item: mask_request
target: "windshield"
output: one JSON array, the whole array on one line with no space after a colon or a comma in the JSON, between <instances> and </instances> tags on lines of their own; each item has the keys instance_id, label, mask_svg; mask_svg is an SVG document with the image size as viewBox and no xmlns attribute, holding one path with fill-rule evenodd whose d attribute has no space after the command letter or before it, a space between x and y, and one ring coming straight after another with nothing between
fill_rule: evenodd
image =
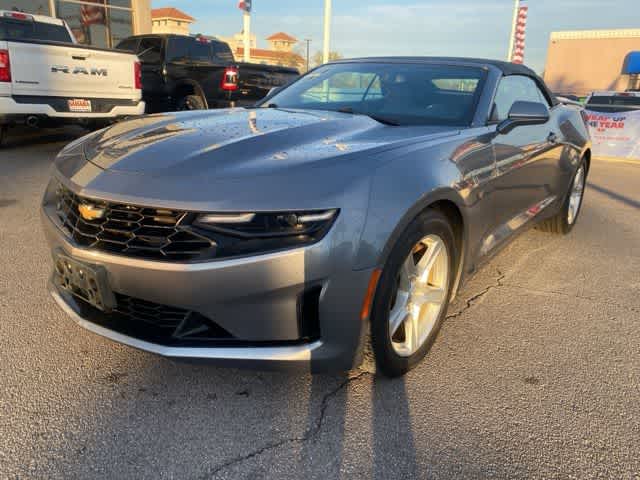
<instances>
[{"instance_id":1,"label":"windshield","mask_svg":"<svg viewBox=\"0 0 640 480\"><path fill-rule=\"evenodd\" d=\"M363 114L398 125L448 125L465 126L471 124L484 73L481 68L431 64L393 63L341 63L321 67L310 72L299 80L267 100L262 106L269 107L340 111L348 113Z\"/></svg>"},{"instance_id":2,"label":"windshield","mask_svg":"<svg viewBox=\"0 0 640 480\"><path fill-rule=\"evenodd\" d=\"M46 41L65 42L69 43L73 41L68 31L64 26L29 20L21 20L4 18L0 18L0 40L35 40Z\"/></svg>"}]
</instances>

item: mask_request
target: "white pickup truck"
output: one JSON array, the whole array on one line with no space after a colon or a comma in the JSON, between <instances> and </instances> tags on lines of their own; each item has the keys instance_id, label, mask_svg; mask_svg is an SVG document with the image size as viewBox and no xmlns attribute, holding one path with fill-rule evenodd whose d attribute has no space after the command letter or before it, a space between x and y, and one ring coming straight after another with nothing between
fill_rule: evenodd
<instances>
[{"instance_id":1,"label":"white pickup truck","mask_svg":"<svg viewBox=\"0 0 640 480\"><path fill-rule=\"evenodd\" d=\"M78 122L88 125L104 123L124 117L144 114L145 105L141 98L141 73L138 58L131 53L79 45L65 22L55 18L0 10L0 141L8 126L19 124L25 124L32 127Z\"/></svg>"}]
</instances>

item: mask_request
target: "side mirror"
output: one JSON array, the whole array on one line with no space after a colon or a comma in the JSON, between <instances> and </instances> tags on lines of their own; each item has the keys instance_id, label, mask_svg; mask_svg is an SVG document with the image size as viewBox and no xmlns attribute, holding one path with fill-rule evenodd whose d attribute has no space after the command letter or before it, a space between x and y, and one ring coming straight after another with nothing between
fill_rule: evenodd
<instances>
[{"instance_id":1,"label":"side mirror","mask_svg":"<svg viewBox=\"0 0 640 480\"><path fill-rule=\"evenodd\" d=\"M501 134L506 134L510 132L516 127L530 125L539 125L547 123L550 117L548 107L542 103L538 102L516 101L512 106L508 114L508 118L499 123L497 127L497 132Z\"/></svg>"}]
</instances>

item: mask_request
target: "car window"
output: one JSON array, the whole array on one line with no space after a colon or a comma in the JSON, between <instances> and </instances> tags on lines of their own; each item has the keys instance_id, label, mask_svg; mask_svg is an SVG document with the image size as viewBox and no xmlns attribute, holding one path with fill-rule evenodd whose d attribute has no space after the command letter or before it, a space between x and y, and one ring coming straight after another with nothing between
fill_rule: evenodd
<instances>
[{"instance_id":1,"label":"car window","mask_svg":"<svg viewBox=\"0 0 640 480\"><path fill-rule=\"evenodd\" d=\"M468 125L473 116L484 73L481 68L431 64L403 63L372 63L344 63L323 66L311 72L269 99L269 103L288 108L299 108L341 111L366 114L386 119L400 125L440 124L449 125Z\"/></svg>"},{"instance_id":2,"label":"car window","mask_svg":"<svg viewBox=\"0 0 640 480\"><path fill-rule=\"evenodd\" d=\"M376 74L372 82L368 85L368 89L365 93L364 100L371 100L380 99L383 97L380 77Z\"/></svg>"},{"instance_id":3,"label":"car window","mask_svg":"<svg viewBox=\"0 0 640 480\"><path fill-rule=\"evenodd\" d=\"M192 40L187 37L172 37L168 39L167 50L167 60L171 62L183 62L188 60L189 56L189 47Z\"/></svg>"},{"instance_id":4,"label":"car window","mask_svg":"<svg viewBox=\"0 0 640 480\"><path fill-rule=\"evenodd\" d=\"M40 22L36 22L32 20L17 20L6 18L0 18L0 40L38 40L70 43L74 42L65 26Z\"/></svg>"},{"instance_id":5,"label":"car window","mask_svg":"<svg viewBox=\"0 0 640 480\"><path fill-rule=\"evenodd\" d=\"M520 75L505 76L500 80L494 100L494 105L491 117L491 121L501 121L506 119L513 104L517 101L525 101L543 103L549 106L548 102L536 84L535 81L528 77Z\"/></svg>"},{"instance_id":6,"label":"car window","mask_svg":"<svg viewBox=\"0 0 640 480\"><path fill-rule=\"evenodd\" d=\"M301 96L301 100L306 103L314 103L318 102L322 103L345 102L353 101L358 102L367 99L374 99L376 96L380 97L380 83L377 75L370 72L340 72L324 81L309 89ZM376 85L372 85L375 81Z\"/></svg>"},{"instance_id":7,"label":"car window","mask_svg":"<svg viewBox=\"0 0 640 480\"><path fill-rule=\"evenodd\" d=\"M229 47L226 43L213 41L211 44L214 53L214 57L219 61L226 63L234 63L234 57Z\"/></svg>"},{"instance_id":8,"label":"car window","mask_svg":"<svg viewBox=\"0 0 640 480\"><path fill-rule=\"evenodd\" d=\"M136 38L130 38L122 41L115 47L116 49L123 50L131 52L136 52L138 40L140 40Z\"/></svg>"},{"instance_id":9,"label":"car window","mask_svg":"<svg viewBox=\"0 0 640 480\"><path fill-rule=\"evenodd\" d=\"M188 37L176 37L174 38L170 38L168 46L168 61L177 62L210 62L212 53L210 43L206 40L198 40Z\"/></svg>"},{"instance_id":10,"label":"car window","mask_svg":"<svg viewBox=\"0 0 640 480\"><path fill-rule=\"evenodd\" d=\"M610 96L593 96L588 100L587 105L602 105L625 106L640 106L640 96L624 95L612 95Z\"/></svg>"},{"instance_id":11,"label":"car window","mask_svg":"<svg viewBox=\"0 0 640 480\"><path fill-rule=\"evenodd\" d=\"M538 94L540 98L540 102L544 104L549 108L552 106L548 99L547 94L546 96L537 84L536 87Z\"/></svg>"},{"instance_id":12,"label":"car window","mask_svg":"<svg viewBox=\"0 0 640 480\"><path fill-rule=\"evenodd\" d=\"M137 54L141 61L143 62L156 64L161 62L162 57L161 52L162 41L161 38L153 37L147 38L142 38L139 45L137 50Z\"/></svg>"},{"instance_id":13,"label":"car window","mask_svg":"<svg viewBox=\"0 0 640 480\"><path fill-rule=\"evenodd\" d=\"M193 62L210 62L212 53L211 54L211 49L210 42L206 40L191 40L189 47L189 51L188 55L190 60Z\"/></svg>"},{"instance_id":14,"label":"car window","mask_svg":"<svg viewBox=\"0 0 640 480\"><path fill-rule=\"evenodd\" d=\"M458 91L467 92L471 92L475 91L478 83L478 79L458 78L434 78L432 81L437 88L444 90Z\"/></svg>"}]
</instances>

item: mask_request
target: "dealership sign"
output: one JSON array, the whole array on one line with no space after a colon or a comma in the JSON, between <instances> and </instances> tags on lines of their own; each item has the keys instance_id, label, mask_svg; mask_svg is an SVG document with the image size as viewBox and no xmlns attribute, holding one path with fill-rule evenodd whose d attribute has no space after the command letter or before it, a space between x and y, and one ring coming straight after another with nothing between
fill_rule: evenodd
<instances>
[{"instance_id":1,"label":"dealership sign","mask_svg":"<svg viewBox=\"0 0 640 480\"><path fill-rule=\"evenodd\" d=\"M636 111L608 113L585 110L587 117L592 143L594 156L627 158L640 160L640 110Z\"/></svg>"}]
</instances>

